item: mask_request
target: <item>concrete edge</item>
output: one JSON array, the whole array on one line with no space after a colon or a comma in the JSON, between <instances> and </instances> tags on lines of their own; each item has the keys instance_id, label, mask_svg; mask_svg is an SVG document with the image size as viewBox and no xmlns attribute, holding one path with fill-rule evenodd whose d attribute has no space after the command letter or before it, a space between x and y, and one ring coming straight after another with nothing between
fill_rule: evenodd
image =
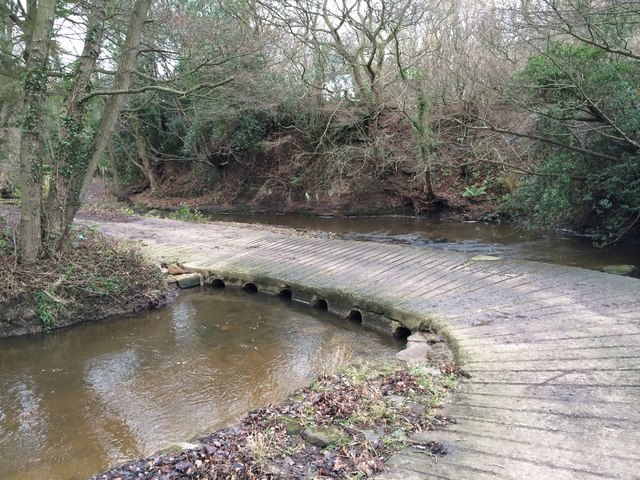
<instances>
[{"instance_id":1,"label":"concrete edge","mask_svg":"<svg viewBox=\"0 0 640 480\"><path fill-rule=\"evenodd\" d=\"M246 289L255 286L256 291L279 296L286 290L290 292L292 300L306 303L312 306L322 308L345 319L349 319L357 316L354 312L359 312L359 320L363 325L385 334L402 338L419 331L427 331L442 336L451 350L458 365L462 365L467 360L456 339L447 328L443 318L436 316L425 316L382 303L374 299L358 296L347 291L329 288L319 288L265 275L258 275L228 270L213 270L187 264L181 265L186 271L202 274L205 285L212 285L217 282Z\"/></svg>"}]
</instances>

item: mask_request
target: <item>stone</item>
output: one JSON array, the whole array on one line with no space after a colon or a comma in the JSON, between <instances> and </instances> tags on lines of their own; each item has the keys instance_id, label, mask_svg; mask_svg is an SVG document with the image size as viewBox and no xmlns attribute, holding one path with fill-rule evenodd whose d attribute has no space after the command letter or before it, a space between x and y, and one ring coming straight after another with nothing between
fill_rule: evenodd
<instances>
[{"instance_id":1,"label":"stone","mask_svg":"<svg viewBox=\"0 0 640 480\"><path fill-rule=\"evenodd\" d=\"M408 337L407 338L407 343L408 345L412 343L428 343L427 333L419 331L413 333Z\"/></svg>"},{"instance_id":2,"label":"stone","mask_svg":"<svg viewBox=\"0 0 640 480\"><path fill-rule=\"evenodd\" d=\"M614 274L624 276L629 276L636 272L637 268L633 265L606 265L608 266L603 266L598 269L605 273Z\"/></svg>"},{"instance_id":3,"label":"stone","mask_svg":"<svg viewBox=\"0 0 640 480\"><path fill-rule=\"evenodd\" d=\"M347 439L346 435L339 429L335 427L325 426L311 426L304 429L301 434L304 439L311 444L319 447L324 448L330 445L339 443Z\"/></svg>"},{"instance_id":4,"label":"stone","mask_svg":"<svg viewBox=\"0 0 640 480\"><path fill-rule=\"evenodd\" d=\"M434 240L434 243L442 244L443 243L448 243L449 241L447 237L441 237Z\"/></svg>"},{"instance_id":5,"label":"stone","mask_svg":"<svg viewBox=\"0 0 640 480\"><path fill-rule=\"evenodd\" d=\"M167 267L167 271L169 275L180 275L185 274L188 272L187 271L183 269L183 268L176 264L169 264Z\"/></svg>"},{"instance_id":6,"label":"stone","mask_svg":"<svg viewBox=\"0 0 640 480\"><path fill-rule=\"evenodd\" d=\"M172 284L177 282L177 277L173 275L168 275L166 278L166 283L168 284Z\"/></svg>"},{"instance_id":7,"label":"stone","mask_svg":"<svg viewBox=\"0 0 640 480\"><path fill-rule=\"evenodd\" d=\"M404 396L398 395L390 395L386 398L396 406L396 407L400 407L404 404L406 400Z\"/></svg>"},{"instance_id":8,"label":"stone","mask_svg":"<svg viewBox=\"0 0 640 480\"><path fill-rule=\"evenodd\" d=\"M360 433L364 436L366 440L372 443L379 441L385 434L385 428L381 426L374 430L370 429L360 430Z\"/></svg>"},{"instance_id":9,"label":"stone","mask_svg":"<svg viewBox=\"0 0 640 480\"><path fill-rule=\"evenodd\" d=\"M299 422L294 420L291 420L286 423L285 428L287 434L291 436L296 436L301 434L302 430L302 426Z\"/></svg>"},{"instance_id":10,"label":"stone","mask_svg":"<svg viewBox=\"0 0 640 480\"><path fill-rule=\"evenodd\" d=\"M408 405L411 412L417 415L422 415L425 413L426 407L424 403L418 402L410 402Z\"/></svg>"},{"instance_id":11,"label":"stone","mask_svg":"<svg viewBox=\"0 0 640 480\"><path fill-rule=\"evenodd\" d=\"M399 360L405 362L410 365L417 364L423 364L427 363L428 359L428 355L431 349L429 345L425 343L422 343L403 350L397 353L395 357Z\"/></svg>"},{"instance_id":12,"label":"stone","mask_svg":"<svg viewBox=\"0 0 640 480\"><path fill-rule=\"evenodd\" d=\"M201 285L203 280L200 274L196 273L191 273L187 274L179 275L175 278L180 288L190 288Z\"/></svg>"},{"instance_id":13,"label":"stone","mask_svg":"<svg viewBox=\"0 0 640 480\"><path fill-rule=\"evenodd\" d=\"M406 348L396 354L396 358L409 364L433 364L448 363L453 360L453 355L447 344L442 337L436 334L425 332L416 332L407 338Z\"/></svg>"}]
</instances>

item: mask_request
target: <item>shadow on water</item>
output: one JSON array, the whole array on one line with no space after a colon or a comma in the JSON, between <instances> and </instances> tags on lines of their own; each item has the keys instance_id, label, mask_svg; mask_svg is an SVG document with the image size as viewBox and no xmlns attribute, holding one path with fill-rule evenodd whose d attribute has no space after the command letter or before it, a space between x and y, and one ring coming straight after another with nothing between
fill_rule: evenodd
<instances>
[{"instance_id":1,"label":"shadow on water","mask_svg":"<svg viewBox=\"0 0 640 480\"><path fill-rule=\"evenodd\" d=\"M231 289L219 290L210 289L183 293L173 304L162 310L127 316L102 323L89 323L42 337L0 340L0 472L3 480L38 478L53 480L84 478L114 463L151 453L169 445L224 426L251 409L281 400L292 391L305 385L321 370L363 357L390 358L402 347L402 343L375 333L351 322L297 303Z\"/></svg>"}]
</instances>

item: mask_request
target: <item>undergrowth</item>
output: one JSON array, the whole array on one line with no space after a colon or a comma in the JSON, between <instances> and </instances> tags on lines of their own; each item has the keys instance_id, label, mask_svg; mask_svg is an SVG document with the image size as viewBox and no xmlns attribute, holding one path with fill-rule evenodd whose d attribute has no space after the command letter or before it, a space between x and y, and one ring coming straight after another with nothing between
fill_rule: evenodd
<instances>
[{"instance_id":1,"label":"undergrowth","mask_svg":"<svg viewBox=\"0 0 640 480\"><path fill-rule=\"evenodd\" d=\"M191 208L186 204L183 203L178 209L170 213L167 217L171 219L196 223L206 223L207 220L205 215L197 208Z\"/></svg>"},{"instance_id":2,"label":"undergrowth","mask_svg":"<svg viewBox=\"0 0 640 480\"><path fill-rule=\"evenodd\" d=\"M140 249L132 243L111 239L90 228L83 227L73 231L67 244L55 257L40 259L33 264L23 265L17 262L15 245L17 244L13 229L7 224L0 232L0 336L12 335L12 326L20 330L15 333L26 333L49 330L85 319L99 317L124 310L128 306L144 306L157 304L165 292L164 279L158 268L145 258Z\"/></svg>"}]
</instances>

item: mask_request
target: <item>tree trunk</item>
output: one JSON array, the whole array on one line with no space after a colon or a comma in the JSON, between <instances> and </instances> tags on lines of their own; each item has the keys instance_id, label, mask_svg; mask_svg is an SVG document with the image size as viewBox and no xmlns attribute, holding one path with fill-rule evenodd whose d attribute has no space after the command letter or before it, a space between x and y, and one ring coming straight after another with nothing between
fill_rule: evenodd
<instances>
[{"instance_id":1,"label":"tree trunk","mask_svg":"<svg viewBox=\"0 0 640 480\"><path fill-rule=\"evenodd\" d=\"M112 137L122 108L126 98L126 94L116 94L108 97L102 117L91 146L91 157L83 179L77 205L70 207L69 213L73 212L72 219L75 215L81 199L88 189L96 169L105 149ZM127 33L121 59L114 80L113 90L122 91L130 88L131 80L138 52L142 30L146 20L148 12L153 0L136 0Z\"/></svg>"},{"instance_id":2,"label":"tree trunk","mask_svg":"<svg viewBox=\"0 0 640 480\"><path fill-rule=\"evenodd\" d=\"M309 94L313 102L317 108L321 108L324 104L324 93L325 95L324 87L326 79L325 76L325 63L323 58L321 52L314 53L312 62L313 74L312 83L309 89Z\"/></svg>"},{"instance_id":3,"label":"tree trunk","mask_svg":"<svg viewBox=\"0 0 640 480\"><path fill-rule=\"evenodd\" d=\"M112 145L107 145L107 155L108 155L111 168L112 186L112 191L115 192L120 191L121 187L121 183L118 171L118 167L117 160L113 151Z\"/></svg>"},{"instance_id":4,"label":"tree trunk","mask_svg":"<svg viewBox=\"0 0 640 480\"><path fill-rule=\"evenodd\" d=\"M28 36L29 40L26 46L25 52L27 59L25 75L22 131L20 147L20 171L21 205L19 231L19 260L24 263L35 261L42 249L41 225L42 197L42 184L44 149L42 130L47 89L47 76L50 44L55 12L55 0L39 0L34 21Z\"/></svg>"},{"instance_id":5,"label":"tree trunk","mask_svg":"<svg viewBox=\"0 0 640 480\"><path fill-rule=\"evenodd\" d=\"M433 190L432 179L432 167L431 162L433 154L433 134L428 124L428 116L429 102L424 93L421 93L418 99L418 108L417 119L414 126L419 136L419 144L420 160L424 170L424 181L423 192L425 193L427 201L432 202L436 197Z\"/></svg>"},{"instance_id":6,"label":"tree trunk","mask_svg":"<svg viewBox=\"0 0 640 480\"><path fill-rule=\"evenodd\" d=\"M159 188L147 150L147 145L141 128L141 123L139 119L136 115L133 115L131 119L133 127L133 132L136 139L136 143L137 151L140 163L134 162L138 165L141 165L144 174L149 182L149 185L152 191L155 191Z\"/></svg>"},{"instance_id":7,"label":"tree trunk","mask_svg":"<svg viewBox=\"0 0 640 480\"><path fill-rule=\"evenodd\" d=\"M87 160L86 147L84 139L85 104L80 102L81 97L88 93L91 87L91 80L101 48L106 14L106 0L94 0L87 24L87 30L82 53L76 68L76 74L70 90L66 116L62 120L60 140L56 160L53 164L52 177L43 217L43 235L46 241L46 247L51 251L57 251L61 244L74 217L68 217L69 212L68 205L75 203L79 193L80 181L86 168Z\"/></svg>"},{"instance_id":8,"label":"tree trunk","mask_svg":"<svg viewBox=\"0 0 640 480\"><path fill-rule=\"evenodd\" d=\"M433 189L432 180L430 156L426 151L426 149L422 144L420 148L423 163L424 161L424 179L423 192L426 196L426 200L430 202L436 199L436 197Z\"/></svg>"}]
</instances>

